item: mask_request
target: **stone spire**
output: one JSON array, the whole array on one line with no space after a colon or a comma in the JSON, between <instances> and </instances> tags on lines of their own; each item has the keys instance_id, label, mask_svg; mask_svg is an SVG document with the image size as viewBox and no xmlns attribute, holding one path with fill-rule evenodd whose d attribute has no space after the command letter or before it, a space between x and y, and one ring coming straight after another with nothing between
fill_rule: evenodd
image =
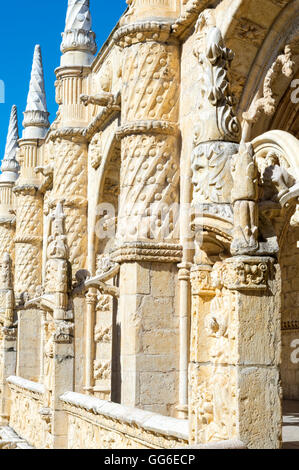
<instances>
[{"instance_id":1,"label":"stone spire","mask_svg":"<svg viewBox=\"0 0 299 470\"><path fill-rule=\"evenodd\" d=\"M23 125L25 129L23 134L23 138L44 138L50 125L48 118L49 116L47 109L44 81L44 76L42 60L41 49L38 44L35 48L33 60L32 70L26 110L24 114L24 118Z\"/></svg>"},{"instance_id":2,"label":"stone spire","mask_svg":"<svg viewBox=\"0 0 299 470\"><path fill-rule=\"evenodd\" d=\"M67 12L65 30L62 34L63 39L61 46L61 51L63 54L61 65L90 65L97 50L95 39L95 33L91 31L92 24L89 6L89 0L68 0L68 8Z\"/></svg>"},{"instance_id":3,"label":"stone spire","mask_svg":"<svg viewBox=\"0 0 299 470\"><path fill-rule=\"evenodd\" d=\"M0 182L14 183L17 179L19 175L19 165L16 158L16 152L18 148L18 143L19 137L18 132L18 128L17 109L15 105L12 108L11 112L9 125L6 145L4 158L1 167L2 174L0 176Z\"/></svg>"}]
</instances>

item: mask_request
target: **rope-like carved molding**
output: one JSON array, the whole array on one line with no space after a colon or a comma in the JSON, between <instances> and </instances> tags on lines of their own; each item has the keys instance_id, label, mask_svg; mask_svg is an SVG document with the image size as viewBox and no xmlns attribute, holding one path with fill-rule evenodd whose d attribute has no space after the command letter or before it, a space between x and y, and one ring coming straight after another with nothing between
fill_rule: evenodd
<instances>
[{"instance_id":1,"label":"rope-like carved molding","mask_svg":"<svg viewBox=\"0 0 299 470\"><path fill-rule=\"evenodd\" d=\"M172 26L170 22L146 21L148 22L143 22L135 23L128 25L122 27L116 31L113 37L113 41L117 44L122 48L130 46L134 44L151 41L160 42L166 42L170 40L171 26Z\"/></svg>"},{"instance_id":2,"label":"rope-like carved molding","mask_svg":"<svg viewBox=\"0 0 299 470\"><path fill-rule=\"evenodd\" d=\"M85 131L86 133L86 128L66 127L64 127L53 131L49 134L48 139L50 141L54 141L61 138L68 139L73 140L71 139L76 139L76 141L82 142L86 142Z\"/></svg>"},{"instance_id":3,"label":"rope-like carved molding","mask_svg":"<svg viewBox=\"0 0 299 470\"><path fill-rule=\"evenodd\" d=\"M299 320L293 320L289 321L283 321L282 324L282 329L283 331L292 330L299 330Z\"/></svg>"},{"instance_id":4,"label":"rope-like carved molding","mask_svg":"<svg viewBox=\"0 0 299 470\"><path fill-rule=\"evenodd\" d=\"M36 245L37 246L41 246L43 241L43 238L38 236L20 236L15 238L15 243L30 244Z\"/></svg>"},{"instance_id":5,"label":"rope-like carved molding","mask_svg":"<svg viewBox=\"0 0 299 470\"><path fill-rule=\"evenodd\" d=\"M177 263L181 262L182 258L182 246L175 244L153 243L139 242L134 243L126 243L121 247L114 251L114 252L111 256L112 260L118 263L124 262L139 261L152 262L173 263Z\"/></svg>"},{"instance_id":6,"label":"rope-like carved molding","mask_svg":"<svg viewBox=\"0 0 299 470\"><path fill-rule=\"evenodd\" d=\"M90 123L88 127L80 128L64 127L51 132L48 136L47 141L54 141L62 138L71 140L74 139L77 141L84 143L89 142L95 133L100 131L104 129L107 125L119 115L120 111L120 104L114 104L104 107L91 123Z\"/></svg>"},{"instance_id":7,"label":"rope-like carved molding","mask_svg":"<svg viewBox=\"0 0 299 470\"><path fill-rule=\"evenodd\" d=\"M129 123L122 126L118 130L116 134L118 138L122 138L128 135L137 134L144 134L175 135L179 135L179 129L177 124L165 121L158 121L148 120L146 121L138 121L133 123Z\"/></svg>"},{"instance_id":8,"label":"rope-like carved molding","mask_svg":"<svg viewBox=\"0 0 299 470\"><path fill-rule=\"evenodd\" d=\"M184 40L187 34L189 34L190 29L194 26L197 20L200 13L210 4L210 0L190 0L188 3L184 12L176 21L172 26L172 30L173 34L181 40Z\"/></svg>"}]
</instances>

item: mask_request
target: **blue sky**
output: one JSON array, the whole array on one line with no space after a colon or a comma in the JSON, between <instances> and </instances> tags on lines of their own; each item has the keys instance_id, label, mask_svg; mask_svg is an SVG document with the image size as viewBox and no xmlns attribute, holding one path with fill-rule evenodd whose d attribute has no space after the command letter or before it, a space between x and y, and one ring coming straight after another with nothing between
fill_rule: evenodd
<instances>
[{"instance_id":1,"label":"blue sky","mask_svg":"<svg viewBox=\"0 0 299 470\"><path fill-rule=\"evenodd\" d=\"M59 66L60 56L61 33L64 29L65 19L67 8L67 0L54 0L48 1L42 0L15 0L1 1L1 17L0 40L1 47L0 78L5 83L5 104L0 104L0 161L3 157L11 105L16 104L18 108L19 125L20 133L22 128L23 113L25 109L30 77L33 53L35 44L41 44L45 75L48 109L51 114L50 118L51 122L55 118L57 107L54 97L54 84L55 78L54 69ZM90 0L93 23L93 29L97 36L97 42L99 50L105 41L127 6L125 0Z\"/></svg>"}]
</instances>

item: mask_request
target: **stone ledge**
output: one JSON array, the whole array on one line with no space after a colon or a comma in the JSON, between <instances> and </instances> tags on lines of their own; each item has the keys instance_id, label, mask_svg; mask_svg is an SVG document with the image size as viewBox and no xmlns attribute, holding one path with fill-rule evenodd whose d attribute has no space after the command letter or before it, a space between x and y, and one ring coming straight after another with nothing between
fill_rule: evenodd
<instances>
[{"instance_id":1,"label":"stone ledge","mask_svg":"<svg viewBox=\"0 0 299 470\"><path fill-rule=\"evenodd\" d=\"M140 427L147 431L188 441L189 437L189 424L188 420L181 420L174 418L164 416L154 413L121 405L80 394L72 392L67 392L59 398L60 400L67 404L80 408L97 415L101 415L121 422Z\"/></svg>"},{"instance_id":2,"label":"stone ledge","mask_svg":"<svg viewBox=\"0 0 299 470\"><path fill-rule=\"evenodd\" d=\"M0 428L0 449L7 450L17 449L24 450L34 449L34 447L30 446L27 442L27 441L18 436L13 429L8 426L5 426Z\"/></svg>"},{"instance_id":3,"label":"stone ledge","mask_svg":"<svg viewBox=\"0 0 299 470\"><path fill-rule=\"evenodd\" d=\"M45 389L43 385L38 383L27 380L20 377L14 376L10 376L7 380L8 383L22 389L35 393L40 394L40 395L45 393Z\"/></svg>"}]
</instances>

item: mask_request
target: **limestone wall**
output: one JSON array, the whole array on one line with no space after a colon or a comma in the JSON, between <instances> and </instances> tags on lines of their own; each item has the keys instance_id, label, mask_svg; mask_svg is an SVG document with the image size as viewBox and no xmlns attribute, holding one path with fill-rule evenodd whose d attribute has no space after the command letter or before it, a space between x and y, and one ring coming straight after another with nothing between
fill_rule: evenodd
<instances>
[{"instance_id":1,"label":"limestone wall","mask_svg":"<svg viewBox=\"0 0 299 470\"><path fill-rule=\"evenodd\" d=\"M285 399L299 399L299 373L297 360L298 356L295 353L295 349L299 347L299 250L297 246L299 239L299 228L295 227L290 227L287 233L281 255L282 279L282 356L281 375L282 379L283 395Z\"/></svg>"},{"instance_id":2,"label":"limestone wall","mask_svg":"<svg viewBox=\"0 0 299 470\"><path fill-rule=\"evenodd\" d=\"M61 398L68 416L68 449L134 449L181 448L188 445L188 421L165 417L153 413L135 409L70 392L66 392Z\"/></svg>"},{"instance_id":3,"label":"limestone wall","mask_svg":"<svg viewBox=\"0 0 299 470\"><path fill-rule=\"evenodd\" d=\"M7 380L9 385L11 397L11 412L9 426L14 429L14 431L31 445L37 448L45 448L45 422L42 420L40 412L42 408L42 399L44 391L43 385L28 381L18 377L11 377Z\"/></svg>"}]
</instances>

